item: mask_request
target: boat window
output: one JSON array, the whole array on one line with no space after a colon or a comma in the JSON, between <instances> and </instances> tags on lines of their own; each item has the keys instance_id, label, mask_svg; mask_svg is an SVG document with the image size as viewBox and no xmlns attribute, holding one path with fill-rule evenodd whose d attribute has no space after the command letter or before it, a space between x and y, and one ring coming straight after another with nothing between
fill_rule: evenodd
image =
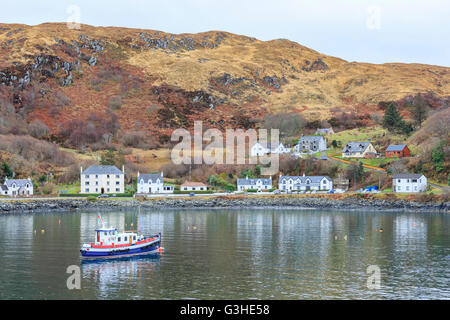
<instances>
[{"instance_id":1,"label":"boat window","mask_svg":"<svg viewBox=\"0 0 450 320\"><path fill-rule=\"evenodd\" d=\"M136 236L133 236L133 240L136 240Z\"/></svg>"},{"instance_id":2,"label":"boat window","mask_svg":"<svg viewBox=\"0 0 450 320\"><path fill-rule=\"evenodd\" d=\"M121 237L118 237L118 242L122 241L121 240Z\"/></svg>"},{"instance_id":3,"label":"boat window","mask_svg":"<svg viewBox=\"0 0 450 320\"><path fill-rule=\"evenodd\" d=\"M124 237L124 241L127 241L127 237Z\"/></svg>"},{"instance_id":4,"label":"boat window","mask_svg":"<svg viewBox=\"0 0 450 320\"><path fill-rule=\"evenodd\" d=\"M109 234L106 232L104 232L104 235L107 236Z\"/></svg>"}]
</instances>

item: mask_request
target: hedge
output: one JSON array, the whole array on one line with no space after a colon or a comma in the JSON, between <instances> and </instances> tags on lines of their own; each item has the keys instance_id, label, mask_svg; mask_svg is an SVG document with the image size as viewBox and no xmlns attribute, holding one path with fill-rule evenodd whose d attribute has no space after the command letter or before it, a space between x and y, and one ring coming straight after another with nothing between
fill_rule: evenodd
<instances>
[{"instance_id":1,"label":"hedge","mask_svg":"<svg viewBox=\"0 0 450 320\"><path fill-rule=\"evenodd\" d=\"M59 193L59 196L62 197L88 197L92 196L96 197L102 194L86 194L68 193ZM119 193L114 196L112 195L114 194L105 194L108 195L110 197L133 197L134 194L132 193Z\"/></svg>"},{"instance_id":2,"label":"hedge","mask_svg":"<svg viewBox=\"0 0 450 320\"><path fill-rule=\"evenodd\" d=\"M213 190L197 191L186 191L174 190L173 194L188 194L192 193L199 194L211 194L215 192Z\"/></svg>"}]
</instances>

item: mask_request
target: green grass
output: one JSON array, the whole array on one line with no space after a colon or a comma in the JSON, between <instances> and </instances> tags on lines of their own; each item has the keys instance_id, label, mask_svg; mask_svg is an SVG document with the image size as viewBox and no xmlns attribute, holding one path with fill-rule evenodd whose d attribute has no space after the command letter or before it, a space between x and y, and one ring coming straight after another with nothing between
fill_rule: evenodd
<instances>
[{"instance_id":1,"label":"green grass","mask_svg":"<svg viewBox=\"0 0 450 320\"><path fill-rule=\"evenodd\" d=\"M72 184L58 185L57 188L59 194L60 192L61 191L67 191L67 193L72 194L79 193L80 191L80 182L77 182Z\"/></svg>"}]
</instances>

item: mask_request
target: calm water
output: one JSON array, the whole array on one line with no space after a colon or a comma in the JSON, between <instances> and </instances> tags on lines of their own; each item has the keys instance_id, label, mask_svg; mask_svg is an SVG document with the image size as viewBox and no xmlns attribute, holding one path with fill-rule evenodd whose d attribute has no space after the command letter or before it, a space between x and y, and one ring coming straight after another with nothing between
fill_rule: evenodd
<instances>
[{"instance_id":1,"label":"calm water","mask_svg":"<svg viewBox=\"0 0 450 320\"><path fill-rule=\"evenodd\" d=\"M97 263L80 264L79 249L82 243L92 242L97 213L62 213L11 215L0 216L0 299L270 299L450 299L450 216L442 214L380 213L280 210L184 210L178 211L141 212L142 233L147 234L162 233L165 251L160 258L145 258ZM103 213L104 220L122 229L135 229L137 218L136 211ZM81 290L68 290L66 286L67 275L66 268L70 265L81 265ZM368 265L378 265L381 270L381 289L367 290ZM375 231L380 228L384 229L382 233Z\"/></svg>"}]
</instances>

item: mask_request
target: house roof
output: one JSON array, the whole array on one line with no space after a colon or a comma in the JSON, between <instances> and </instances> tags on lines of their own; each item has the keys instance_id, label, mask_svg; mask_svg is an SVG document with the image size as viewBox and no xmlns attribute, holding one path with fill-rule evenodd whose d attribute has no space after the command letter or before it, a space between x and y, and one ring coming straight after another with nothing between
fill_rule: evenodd
<instances>
[{"instance_id":1,"label":"house roof","mask_svg":"<svg viewBox=\"0 0 450 320\"><path fill-rule=\"evenodd\" d=\"M343 148L342 152L362 152L366 150L367 148L371 143L369 142L350 142L346 144L347 145Z\"/></svg>"},{"instance_id":2,"label":"house roof","mask_svg":"<svg viewBox=\"0 0 450 320\"><path fill-rule=\"evenodd\" d=\"M124 173L115 166L107 165L100 165L98 166L91 166L82 172L82 174L122 174Z\"/></svg>"},{"instance_id":3,"label":"house roof","mask_svg":"<svg viewBox=\"0 0 450 320\"><path fill-rule=\"evenodd\" d=\"M8 188L11 187L14 183L17 187L21 188L20 187L26 186L27 182L28 183L32 185L31 181L28 179L7 179L9 180L5 180L4 186L5 184Z\"/></svg>"},{"instance_id":4,"label":"house roof","mask_svg":"<svg viewBox=\"0 0 450 320\"><path fill-rule=\"evenodd\" d=\"M301 141L310 142L317 142L317 143L324 139L326 139L322 136L304 136L300 137L299 142L300 143Z\"/></svg>"},{"instance_id":5,"label":"house roof","mask_svg":"<svg viewBox=\"0 0 450 320\"><path fill-rule=\"evenodd\" d=\"M0 189L3 190L7 191L8 190L8 186L4 185L0 185Z\"/></svg>"},{"instance_id":6,"label":"house roof","mask_svg":"<svg viewBox=\"0 0 450 320\"><path fill-rule=\"evenodd\" d=\"M237 181L237 185L256 185L259 180L261 180L261 182L263 185L267 185L272 184L272 180L270 176L270 178L251 178L245 177L247 178L238 178Z\"/></svg>"},{"instance_id":7,"label":"house roof","mask_svg":"<svg viewBox=\"0 0 450 320\"><path fill-rule=\"evenodd\" d=\"M393 175L393 179L418 179L424 175L422 174L409 174L405 173L407 174L397 174Z\"/></svg>"},{"instance_id":8,"label":"house roof","mask_svg":"<svg viewBox=\"0 0 450 320\"><path fill-rule=\"evenodd\" d=\"M181 187L184 186L194 187L201 186L208 186L204 183L200 182L188 182L190 181L186 182L180 185Z\"/></svg>"},{"instance_id":9,"label":"house roof","mask_svg":"<svg viewBox=\"0 0 450 320\"><path fill-rule=\"evenodd\" d=\"M318 184L324 178L325 178L330 181L332 181L332 179L328 176L281 176L279 180L279 183L283 183L288 180L291 179L294 181L298 181L301 183L306 183L307 178L308 179L314 184Z\"/></svg>"},{"instance_id":10,"label":"house roof","mask_svg":"<svg viewBox=\"0 0 450 320\"><path fill-rule=\"evenodd\" d=\"M160 172L156 174L140 174L139 177L139 182L142 178L143 179L145 183L156 183L157 179L160 179L161 184L163 181L163 177Z\"/></svg>"},{"instance_id":11,"label":"house roof","mask_svg":"<svg viewBox=\"0 0 450 320\"><path fill-rule=\"evenodd\" d=\"M402 151L407 145L405 144L403 145L389 145L386 150L387 151Z\"/></svg>"}]
</instances>

